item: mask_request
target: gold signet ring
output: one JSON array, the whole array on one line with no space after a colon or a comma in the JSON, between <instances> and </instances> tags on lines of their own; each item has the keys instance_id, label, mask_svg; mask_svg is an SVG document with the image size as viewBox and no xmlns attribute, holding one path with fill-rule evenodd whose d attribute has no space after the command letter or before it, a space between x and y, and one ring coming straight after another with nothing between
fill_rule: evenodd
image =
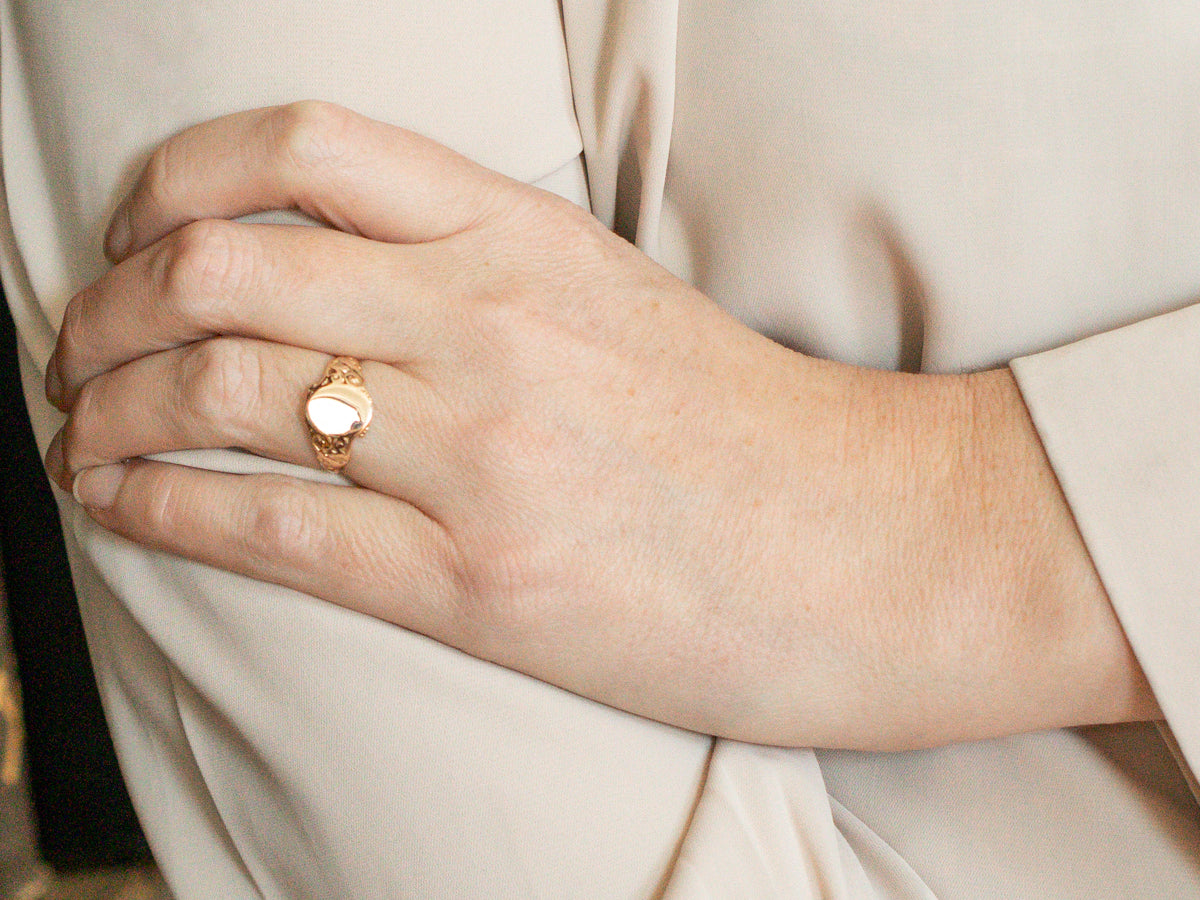
<instances>
[{"instance_id":1,"label":"gold signet ring","mask_svg":"<svg viewBox=\"0 0 1200 900\"><path fill-rule=\"evenodd\" d=\"M349 461L352 441L357 437L366 434L373 415L373 402L366 389L361 363L353 357L338 356L329 362L321 379L309 387L305 408L305 419L319 464L327 471L340 471Z\"/></svg>"}]
</instances>

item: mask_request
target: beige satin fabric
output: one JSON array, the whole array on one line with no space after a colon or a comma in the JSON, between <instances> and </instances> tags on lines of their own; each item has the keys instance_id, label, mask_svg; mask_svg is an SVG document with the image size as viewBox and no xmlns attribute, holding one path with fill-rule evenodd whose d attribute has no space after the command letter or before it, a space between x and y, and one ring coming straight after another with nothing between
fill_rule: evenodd
<instances>
[{"instance_id":1,"label":"beige satin fabric","mask_svg":"<svg viewBox=\"0 0 1200 900\"><path fill-rule=\"evenodd\" d=\"M538 0L490 4L290 0L89 4L8 0L0 34L0 133L6 201L0 266L22 339L26 397L43 448L62 419L42 398L40 381L65 301L104 268L99 246L107 215L154 144L183 126L237 109L318 96L430 134L486 164L591 205L596 214L752 325L802 350L871 365L954 372L1065 344L1067 349L1018 364L1019 377L1101 571L1188 758L1198 760L1197 662L1196 518L1200 315L1192 309L1130 329L1117 327L1184 304L1200 289L1200 118L1200 13L1187 4L1057 3L760 3ZM136 548L95 528L69 497L59 499L97 672L124 768L159 862L179 897L671 897L918 898L1200 896L1200 815L1174 762L1152 727L1050 733L898 756L774 749L712 740L612 711L389 626L297 594ZM196 452L177 459L231 471L292 470L244 455Z\"/></svg>"}]
</instances>

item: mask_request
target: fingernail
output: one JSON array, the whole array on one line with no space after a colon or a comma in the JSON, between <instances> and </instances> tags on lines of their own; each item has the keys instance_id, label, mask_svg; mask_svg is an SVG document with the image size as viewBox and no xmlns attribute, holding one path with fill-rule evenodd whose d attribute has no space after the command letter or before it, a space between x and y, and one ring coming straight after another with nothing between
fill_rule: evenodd
<instances>
[{"instance_id":1,"label":"fingernail","mask_svg":"<svg viewBox=\"0 0 1200 900\"><path fill-rule=\"evenodd\" d=\"M123 258L127 253L132 242L132 236L127 202L123 201L114 213L107 231L104 242L106 255L111 261L116 262Z\"/></svg>"},{"instance_id":2,"label":"fingernail","mask_svg":"<svg viewBox=\"0 0 1200 900\"><path fill-rule=\"evenodd\" d=\"M53 354L49 360L47 365L45 381L45 391L47 398L56 408L63 409L63 388L58 363L57 354Z\"/></svg>"},{"instance_id":3,"label":"fingernail","mask_svg":"<svg viewBox=\"0 0 1200 900\"><path fill-rule=\"evenodd\" d=\"M127 467L123 464L112 464L84 470L76 476L73 487L73 496L83 507L90 509L107 509L113 505L125 475Z\"/></svg>"},{"instance_id":4,"label":"fingernail","mask_svg":"<svg viewBox=\"0 0 1200 900\"><path fill-rule=\"evenodd\" d=\"M52 480L61 486L65 472L65 464L62 446L62 432L61 430L54 435L48 447L45 459L45 463L47 471Z\"/></svg>"}]
</instances>

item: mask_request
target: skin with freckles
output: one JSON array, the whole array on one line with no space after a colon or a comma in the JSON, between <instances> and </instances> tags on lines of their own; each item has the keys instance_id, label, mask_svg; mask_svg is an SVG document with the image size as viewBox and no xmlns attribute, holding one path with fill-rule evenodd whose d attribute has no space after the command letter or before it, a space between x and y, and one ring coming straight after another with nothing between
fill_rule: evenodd
<instances>
[{"instance_id":1,"label":"skin with freckles","mask_svg":"<svg viewBox=\"0 0 1200 900\"><path fill-rule=\"evenodd\" d=\"M768 743L896 749L1058 726L1155 717L1158 709L1114 616L1007 369L952 377L871 371L804 357L755 334L569 203L486 170L423 138L325 104L306 103L233 115L188 130L162 146L114 217L106 248L115 266L70 302L47 378L47 395L70 416L48 452L47 467L100 524L135 541L352 607L613 706L702 732ZM186 448L240 447L267 457L318 467L300 409L307 388L336 354L360 358L376 411L370 434L355 441L346 487L275 476L221 474L140 459L147 454ZM329 228L252 225L230 221L259 210L299 208Z\"/></svg>"}]
</instances>

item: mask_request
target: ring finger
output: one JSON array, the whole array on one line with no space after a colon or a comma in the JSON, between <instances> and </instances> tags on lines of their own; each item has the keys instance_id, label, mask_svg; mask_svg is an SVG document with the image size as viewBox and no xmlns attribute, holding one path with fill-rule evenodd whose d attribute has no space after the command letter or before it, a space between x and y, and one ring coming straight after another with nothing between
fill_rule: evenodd
<instances>
[{"instance_id":1,"label":"ring finger","mask_svg":"<svg viewBox=\"0 0 1200 900\"><path fill-rule=\"evenodd\" d=\"M56 477L67 491L80 470L136 457L177 450L237 447L261 456L315 468L319 464L303 414L309 385L319 379L330 357L314 351L246 338L218 337L142 357L92 379L85 386L59 438L62 466ZM445 463L430 437L446 431L438 426L442 405L435 394L418 379L390 365L365 360L363 367L366 385L377 409L368 434L354 440L350 461L342 472L358 484L420 505L432 498L420 496L423 486L446 482L438 477Z\"/></svg>"}]
</instances>

